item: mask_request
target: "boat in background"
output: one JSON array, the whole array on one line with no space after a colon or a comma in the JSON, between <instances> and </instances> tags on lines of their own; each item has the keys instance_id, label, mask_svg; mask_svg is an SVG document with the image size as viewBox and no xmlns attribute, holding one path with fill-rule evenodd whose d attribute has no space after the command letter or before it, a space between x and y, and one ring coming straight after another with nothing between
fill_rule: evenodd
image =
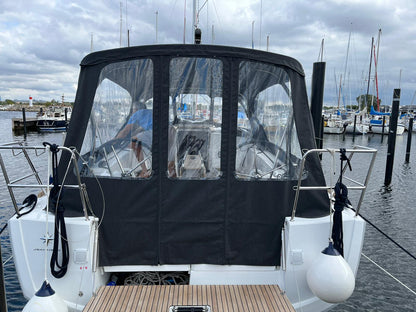
<instances>
[{"instance_id":1,"label":"boat in background","mask_svg":"<svg viewBox=\"0 0 416 312\"><path fill-rule=\"evenodd\" d=\"M36 125L39 131L44 132L51 132L66 131L70 120L72 111L71 107L63 107L51 106L42 111L38 113Z\"/></svg>"},{"instance_id":2,"label":"boat in background","mask_svg":"<svg viewBox=\"0 0 416 312\"><path fill-rule=\"evenodd\" d=\"M355 133L356 134L365 134L369 132L369 127L367 122L366 109L365 107L363 110L354 112L355 113L351 113L349 117L349 121L346 128L346 133L351 134ZM355 124L355 130L354 127L354 122Z\"/></svg>"},{"instance_id":3,"label":"boat in background","mask_svg":"<svg viewBox=\"0 0 416 312\"><path fill-rule=\"evenodd\" d=\"M340 134L344 133L347 126L348 122L346 114L342 112L338 109L330 111L324 112L323 117L324 118L323 131L324 134Z\"/></svg>"},{"instance_id":4,"label":"boat in background","mask_svg":"<svg viewBox=\"0 0 416 312\"><path fill-rule=\"evenodd\" d=\"M371 133L380 134L385 134L385 135L389 134L390 128L389 126L390 122L390 113L384 112L375 111L372 105L371 108L370 114L371 118L368 122L369 130ZM405 130L405 126L403 124L399 123L397 125L396 133L397 135L401 135L403 134Z\"/></svg>"},{"instance_id":5,"label":"boat in background","mask_svg":"<svg viewBox=\"0 0 416 312\"><path fill-rule=\"evenodd\" d=\"M402 115L401 113L399 120L399 124L404 126L406 131L409 131L409 121L412 117L414 121L414 118L415 114L413 113L403 113ZM412 125L412 132L416 132L416 126L414 122Z\"/></svg>"},{"instance_id":6,"label":"boat in background","mask_svg":"<svg viewBox=\"0 0 416 312\"><path fill-rule=\"evenodd\" d=\"M324 120L324 126L323 131L324 129L324 134L343 134L345 131L347 124L346 122L341 120L335 119L327 119L329 120Z\"/></svg>"},{"instance_id":7,"label":"boat in background","mask_svg":"<svg viewBox=\"0 0 416 312\"><path fill-rule=\"evenodd\" d=\"M82 311L99 288L114 285L168 284L179 292L177 284L200 285L278 285L295 309L306 312L324 311L348 298L353 292L364 240L365 222L358 214L377 150L367 148L339 149L317 149L302 66L293 58L268 52L234 47L207 45L155 45L100 51L89 54L82 61L72 120L63 147L53 144L31 147L21 144L3 144L0 148L2 154L7 151L27 162L20 172L24 177L10 177L0 153L0 163L16 214L8 222L16 270L24 296L35 300L38 289L46 280L71 311ZM360 156L367 157L368 173L360 172L352 178L343 170L345 184L335 184L333 177L341 154L341 169L356 161L362 163ZM341 200L337 188L362 191L355 210ZM44 157L48 154L47 176L41 177L34 157ZM326 180L320 159L321 154L328 154L331 173ZM191 113L207 109L203 114L182 115L178 109L181 103L189 103ZM274 294L268 293L253 297L266 297L278 301ZM22 188L27 188L28 195L22 202ZM41 193L29 195L36 188L42 189ZM191 306L183 305L179 308L187 312Z\"/></svg>"},{"instance_id":8,"label":"boat in background","mask_svg":"<svg viewBox=\"0 0 416 312\"><path fill-rule=\"evenodd\" d=\"M346 128L345 133L351 134L355 133L356 134L366 134L368 133L370 128L367 124L360 122L356 123L355 128L354 130L354 122L352 122L348 124Z\"/></svg>"}]
</instances>

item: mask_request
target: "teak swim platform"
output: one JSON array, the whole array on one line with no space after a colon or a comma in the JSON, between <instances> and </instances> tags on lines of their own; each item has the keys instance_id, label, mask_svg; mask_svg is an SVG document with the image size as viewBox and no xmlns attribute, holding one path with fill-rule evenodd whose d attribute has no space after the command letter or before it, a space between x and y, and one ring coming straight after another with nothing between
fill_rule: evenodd
<instances>
[{"instance_id":1,"label":"teak swim platform","mask_svg":"<svg viewBox=\"0 0 416 312\"><path fill-rule=\"evenodd\" d=\"M95 312L104 311L108 312L119 311L150 311L154 312L171 311L220 311L224 312L231 311L248 311L252 312L261 311L268 311L272 312L295 311L286 296L277 285L139 285L135 286L109 286L101 287L96 296L92 298L83 311L84 312Z\"/></svg>"}]
</instances>

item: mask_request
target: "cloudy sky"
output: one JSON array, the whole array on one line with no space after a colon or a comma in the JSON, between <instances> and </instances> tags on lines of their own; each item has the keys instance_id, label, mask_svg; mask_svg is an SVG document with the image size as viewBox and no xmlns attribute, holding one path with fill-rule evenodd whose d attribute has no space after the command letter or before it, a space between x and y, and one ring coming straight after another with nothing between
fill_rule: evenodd
<instances>
[{"instance_id":1,"label":"cloudy sky","mask_svg":"<svg viewBox=\"0 0 416 312\"><path fill-rule=\"evenodd\" d=\"M401 105L410 104L416 91L416 0L263 0L199 0L200 13L199 20L203 43L246 47L266 50L268 36L270 52L290 55L301 62L306 73L306 83L310 87L313 63L318 60L322 38L325 42L323 58L326 64L325 105L337 105L337 92L341 79L344 101L350 104L360 94L366 93L370 60L371 38L374 37L376 49L378 44L378 29L382 30L379 44L378 73L379 96L384 104L391 104L393 89L401 87ZM99 1L77 0L1 0L0 6L0 99L27 99L30 95L36 100L60 100L63 94L67 102L75 99L80 60L92 51L116 48L127 45L127 28L129 30L130 45L144 45L157 43L183 43L184 29L186 43L191 43L192 0L103 0ZM369 93L374 93L374 60Z\"/></svg>"}]
</instances>

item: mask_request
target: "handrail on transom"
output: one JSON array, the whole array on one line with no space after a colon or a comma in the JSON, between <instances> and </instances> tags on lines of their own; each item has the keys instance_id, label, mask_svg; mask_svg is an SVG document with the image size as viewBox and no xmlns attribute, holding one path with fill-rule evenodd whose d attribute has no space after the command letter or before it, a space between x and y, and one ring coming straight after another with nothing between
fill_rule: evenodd
<instances>
[{"instance_id":1,"label":"handrail on transom","mask_svg":"<svg viewBox=\"0 0 416 312\"><path fill-rule=\"evenodd\" d=\"M333 190L334 186L333 185L319 186L301 186L302 180L302 173L305 166L306 158L310 155L314 153L322 154L323 153L331 153L333 161L336 153L340 153L340 149L328 148L326 149L312 149L305 152L302 158L299 179L298 177L297 186L294 186L294 190L296 191L295 196L291 217L291 221L294 220L296 212L299 196L300 190L325 190L329 191ZM361 194L356 208L356 215L358 215L364 196L375 160L376 155L377 151L376 149L360 146L355 146L351 149L344 149L347 154L349 153L348 160L351 160L355 153L368 153L372 154L371 161L367 173L366 177L363 183L359 182L347 177L343 177L357 186L347 186L348 190L361 190ZM342 173L344 173L348 165L347 162L342 169Z\"/></svg>"},{"instance_id":2,"label":"handrail on transom","mask_svg":"<svg viewBox=\"0 0 416 312\"><path fill-rule=\"evenodd\" d=\"M33 163L27 151L30 150L34 150L37 157L47 151L48 153L48 164L51 164L51 152L49 146L27 146L22 143L24 142L11 142L9 143L0 144L0 151L5 150L11 150L14 157L23 153L23 154L32 172L14 180L10 181L6 166L0 153L0 165L16 214L20 217L19 208L12 188L40 188L45 194L49 194L49 189L54 185L48 184L44 184L40 178L38 172ZM79 189L85 216L88 220L86 205L84 198L85 188L85 184L81 183L79 176L78 168L76 162L76 157L75 153L72 149L62 146L58 146L58 150L69 152L75 168L78 179L78 184L74 185L65 185L65 187ZM23 181L32 176L36 178L38 184L17 184L17 182ZM15 150L20 152L15 154ZM62 185L58 186L62 188Z\"/></svg>"}]
</instances>

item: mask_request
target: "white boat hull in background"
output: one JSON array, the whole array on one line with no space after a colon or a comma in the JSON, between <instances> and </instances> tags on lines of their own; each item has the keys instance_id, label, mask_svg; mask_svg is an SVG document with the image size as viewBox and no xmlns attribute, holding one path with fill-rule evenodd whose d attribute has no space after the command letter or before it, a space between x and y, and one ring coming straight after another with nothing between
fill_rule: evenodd
<instances>
[{"instance_id":1,"label":"white boat hull in background","mask_svg":"<svg viewBox=\"0 0 416 312\"><path fill-rule=\"evenodd\" d=\"M383 127L380 125L371 125L370 128L370 132L376 134L382 134L383 132ZM396 135L401 135L404 133L405 129L406 128L402 125L397 125ZM384 133L385 135L389 134L389 126L385 126L384 129Z\"/></svg>"},{"instance_id":2,"label":"white boat hull in background","mask_svg":"<svg viewBox=\"0 0 416 312\"><path fill-rule=\"evenodd\" d=\"M324 133L327 134L342 134L344 132L344 128L342 127L331 127L327 126L325 127L324 128Z\"/></svg>"},{"instance_id":3,"label":"white boat hull in background","mask_svg":"<svg viewBox=\"0 0 416 312\"><path fill-rule=\"evenodd\" d=\"M355 134L365 134L369 132L369 126L364 124L356 124L355 131ZM347 125L346 129L346 133L351 134L353 134L354 132L354 124L352 123L351 125L351 123Z\"/></svg>"}]
</instances>

